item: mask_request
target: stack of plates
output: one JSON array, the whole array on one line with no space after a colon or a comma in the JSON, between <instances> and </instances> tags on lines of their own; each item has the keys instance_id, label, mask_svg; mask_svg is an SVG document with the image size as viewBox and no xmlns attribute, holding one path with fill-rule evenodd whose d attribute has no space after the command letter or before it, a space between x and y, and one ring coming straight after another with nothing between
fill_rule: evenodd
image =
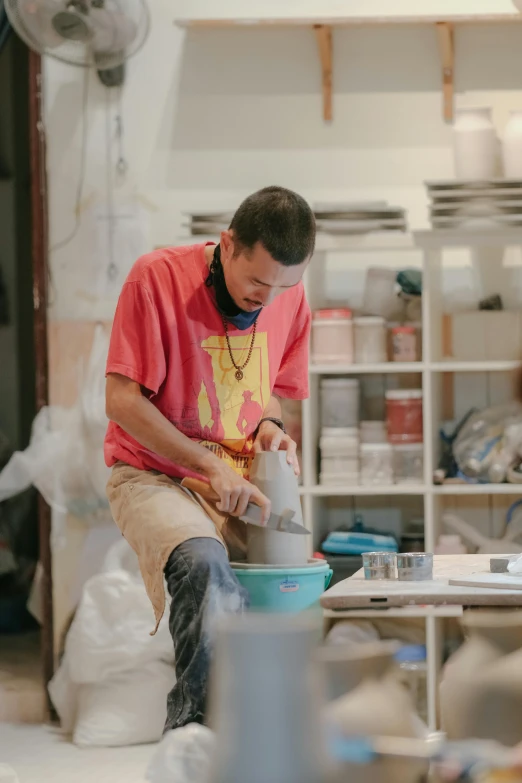
<instances>
[{"instance_id":1,"label":"stack of plates","mask_svg":"<svg viewBox=\"0 0 522 783\"><path fill-rule=\"evenodd\" d=\"M220 212L212 211L199 211L196 213L184 213L186 219L183 223L183 226L188 227L191 235L218 235L222 231L228 229L234 213L224 211Z\"/></svg>"},{"instance_id":2,"label":"stack of plates","mask_svg":"<svg viewBox=\"0 0 522 783\"><path fill-rule=\"evenodd\" d=\"M316 218L318 230L329 234L362 234L374 231L406 231L407 227L405 210L400 207L389 206L384 200L376 202L348 203L319 203L314 205L314 211Z\"/></svg>"},{"instance_id":3,"label":"stack of plates","mask_svg":"<svg viewBox=\"0 0 522 783\"><path fill-rule=\"evenodd\" d=\"M495 179L484 181L472 181L458 180L427 182L426 185L431 202L430 207L430 218L434 229L498 229L504 227L522 227L522 180L506 179Z\"/></svg>"}]
</instances>

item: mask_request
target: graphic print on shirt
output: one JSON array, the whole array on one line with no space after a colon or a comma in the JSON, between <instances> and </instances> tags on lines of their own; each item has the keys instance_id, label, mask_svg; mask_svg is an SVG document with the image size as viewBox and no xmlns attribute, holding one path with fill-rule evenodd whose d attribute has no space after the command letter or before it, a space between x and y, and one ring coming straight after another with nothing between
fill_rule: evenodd
<instances>
[{"instance_id":1,"label":"graphic print on shirt","mask_svg":"<svg viewBox=\"0 0 522 783\"><path fill-rule=\"evenodd\" d=\"M250 360L243 370L243 379L239 382L235 377L235 368L231 362L226 339L223 335L211 336L201 342L201 347L211 359L212 378L203 377L197 400L201 430L207 438L200 442L241 473L247 475L251 457L244 451L247 441L257 426L270 397L270 384L267 333L257 333L255 343ZM247 358L251 338L250 334L246 336L229 336L232 353L236 364L241 367Z\"/></svg>"}]
</instances>

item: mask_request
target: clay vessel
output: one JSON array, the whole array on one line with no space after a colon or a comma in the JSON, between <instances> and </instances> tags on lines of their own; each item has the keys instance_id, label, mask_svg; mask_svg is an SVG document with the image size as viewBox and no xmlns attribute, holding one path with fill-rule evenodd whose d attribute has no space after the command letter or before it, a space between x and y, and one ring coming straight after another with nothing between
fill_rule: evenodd
<instances>
[{"instance_id":1,"label":"clay vessel","mask_svg":"<svg viewBox=\"0 0 522 783\"><path fill-rule=\"evenodd\" d=\"M412 738L425 736L425 728L414 711L409 694L397 679L393 655L397 647L396 643L376 642L361 645L325 649L319 656L323 660L330 692L338 692L344 687L351 688L346 694L329 703L323 710L327 731L341 737L386 736ZM347 763L343 765L342 779L355 783L416 783L427 770L426 764L415 761L392 759L381 759L370 764L360 765ZM345 675L341 675L343 650L344 655ZM353 687L358 677L360 681Z\"/></svg>"},{"instance_id":2,"label":"clay vessel","mask_svg":"<svg viewBox=\"0 0 522 783\"><path fill-rule=\"evenodd\" d=\"M256 486L271 500L273 513L282 513L286 508L295 511L294 521L303 525L298 483L292 466L288 464L285 450L275 452L262 452L256 455L253 461L250 473L250 481ZM309 537L265 529L252 525L247 525L247 559L249 563L279 565L300 565L306 563L309 555Z\"/></svg>"},{"instance_id":3,"label":"clay vessel","mask_svg":"<svg viewBox=\"0 0 522 783\"><path fill-rule=\"evenodd\" d=\"M318 667L313 665L312 655L321 633L320 626L301 619L290 622L282 617L248 615L227 617L223 622L218 635L211 680L209 724L216 732L216 749L209 783L230 783L235 780L256 783L323 783L327 765L320 724L321 685Z\"/></svg>"},{"instance_id":4,"label":"clay vessel","mask_svg":"<svg viewBox=\"0 0 522 783\"><path fill-rule=\"evenodd\" d=\"M456 110L453 131L453 144L455 175L457 179L466 180L488 180L497 176L498 172L499 145L492 119L492 108L469 108L465 107Z\"/></svg>"},{"instance_id":5,"label":"clay vessel","mask_svg":"<svg viewBox=\"0 0 522 783\"><path fill-rule=\"evenodd\" d=\"M487 611L473 610L465 613L461 622L468 638L446 665L440 689L441 712L443 727L450 740L473 739L495 740L507 746L518 744L522 735L522 610L508 610L497 609Z\"/></svg>"}]
</instances>

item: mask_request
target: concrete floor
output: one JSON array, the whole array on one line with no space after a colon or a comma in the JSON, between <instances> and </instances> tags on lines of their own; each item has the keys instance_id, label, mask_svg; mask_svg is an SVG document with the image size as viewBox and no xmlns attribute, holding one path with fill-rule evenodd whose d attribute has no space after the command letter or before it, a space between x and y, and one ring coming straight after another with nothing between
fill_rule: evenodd
<instances>
[{"instance_id":1,"label":"concrete floor","mask_svg":"<svg viewBox=\"0 0 522 783\"><path fill-rule=\"evenodd\" d=\"M19 725L0 723L0 764L9 764L17 775L20 783L41 783L47 781L54 783L124 783L146 783L145 773L150 759L156 749L157 745L146 745L127 748L106 748L80 749L64 739L58 730L44 725Z\"/></svg>"}]
</instances>

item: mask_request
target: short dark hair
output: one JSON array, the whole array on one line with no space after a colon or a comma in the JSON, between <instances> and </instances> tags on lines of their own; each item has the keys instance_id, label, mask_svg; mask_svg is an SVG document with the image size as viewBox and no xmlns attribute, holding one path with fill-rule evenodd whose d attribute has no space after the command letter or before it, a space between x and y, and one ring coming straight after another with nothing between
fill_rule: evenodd
<instances>
[{"instance_id":1,"label":"short dark hair","mask_svg":"<svg viewBox=\"0 0 522 783\"><path fill-rule=\"evenodd\" d=\"M275 260L286 266L298 265L305 261L314 252L316 227L314 214L306 201L295 192L278 186L270 186L256 192L245 199L238 208L230 225L238 245L237 251L244 249L251 250L259 241Z\"/></svg>"}]
</instances>

